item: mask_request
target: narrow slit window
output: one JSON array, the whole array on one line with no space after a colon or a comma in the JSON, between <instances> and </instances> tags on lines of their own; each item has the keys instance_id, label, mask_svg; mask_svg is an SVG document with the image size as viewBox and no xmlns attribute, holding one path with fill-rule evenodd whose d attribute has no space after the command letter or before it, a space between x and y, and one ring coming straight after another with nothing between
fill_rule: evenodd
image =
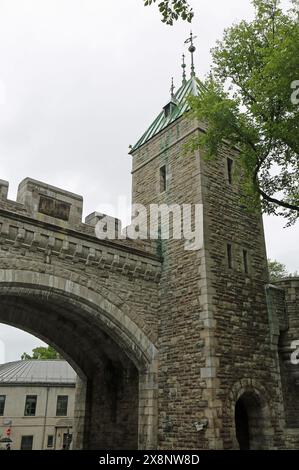
<instances>
[{"instance_id":1,"label":"narrow slit window","mask_svg":"<svg viewBox=\"0 0 299 470\"><path fill-rule=\"evenodd\" d=\"M162 192L166 191L166 167L165 165L160 168L160 192Z\"/></svg>"},{"instance_id":2,"label":"narrow slit window","mask_svg":"<svg viewBox=\"0 0 299 470\"><path fill-rule=\"evenodd\" d=\"M232 256L232 246L231 244L227 244L227 256L228 268L231 269L232 269L232 261L233 263Z\"/></svg>"},{"instance_id":3,"label":"narrow slit window","mask_svg":"<svg viewBox=\"0 0 299 470\"><path fill-rule=\"evenodd\" d=\"M247 250L243 250L243 263L244 271L247 275L248 273L248 254Z\"/></svg>"},{"instance_id":4,"label":"narrow slit window","mask_svg":"<svg viewBox=\"0 0 299 470\"><path fill-rule=\"evenodd\" d=\"M227 165L228 181L230 185L231 185L233 181L233 160L231 158L227 158Z\"/></svg>"}]
</instances>

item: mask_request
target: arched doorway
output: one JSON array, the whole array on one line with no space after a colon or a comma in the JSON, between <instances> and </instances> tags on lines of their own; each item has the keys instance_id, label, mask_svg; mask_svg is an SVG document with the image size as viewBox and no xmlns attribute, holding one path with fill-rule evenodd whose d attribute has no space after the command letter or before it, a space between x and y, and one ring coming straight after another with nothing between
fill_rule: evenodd
<instances>
[{"instance_id":1,"label":"arched doorway","mask_svg":"<svg viewBox=\"0 0 299 470\"><path fill-rule=\"evenodd\" d=\"M237 440L239 444L240 450L249 450L250 448L249 426L249 422L247 410L245 405L242 399L239 399L236 404L235 411L235 418L236 434Z\"/></svg>"},{"instance_id":2,"label":"arched doorway","mask_svg":"<svg viewBox=\"0 0 299 470\"><path fill-rule=\"evenodd\" d=\"M240 450L249 450L268 449L269 441L267 438L269 423L267 417L266 408L262 403L259 396L253 391L247 391L240 396L235 405L235 422L236 436Z\"/></svg>"},{"instance_id":3,"label":"arched doorway","mask_svg":"<svg viewBox=\"0 0 299 470\"><path fill-rule=\"evenodd\" d=\"M75 409L75 421L74 448L99 449L119 449L154 448L156 438L153 411L149 412L147 406L155 407L156 389L153 369L155 361L155 348L142 331L121 310L105 298L83 286L55 276L21 271L11 271L4 276L2 270L0 282L0 322L16 327L33 334L55 348L75 369L80 378L77 388L77 397Z\"/></svg>"}]
</instances>

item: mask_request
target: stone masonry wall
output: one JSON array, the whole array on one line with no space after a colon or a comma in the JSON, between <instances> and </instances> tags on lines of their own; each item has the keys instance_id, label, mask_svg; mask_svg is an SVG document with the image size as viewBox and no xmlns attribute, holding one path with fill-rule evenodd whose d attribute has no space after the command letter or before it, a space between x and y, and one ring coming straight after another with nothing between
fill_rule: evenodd
<instances>
[{"instance_id":1,"label":"stone masonry wall","mask_svg":"<svg viewBox=\"0 0 299 470\"><path fill-rule=\"evenodd\" d=\"M185 251L183 240L161 240L161 252L163 259L163 268L160 286L159 339L159 445L160 449L203 449L209 447L208 438L196 429L196 425L206 418L208 400L204 395L208 378L202 377L200 371L206 367L205 349L207 348L207 340L204 334L204 309L201 300L201 283L204 278L203 255L201 251ZM192 204L201 202L200 187L200 172L198 156L183 156L183 145L194 130L194 123L187 120L179 120L146 144L133 155L133 203L150 204ZM166 165L167 192L160 191L160 167Z\"/></svg>"},{"instance_id":2,"label":"stone masonry wall","mask_svg":"<svg viewBox=\"0 0 299 470\"><path fill-rule=\"evenodd\" d=\"M178 120L133 153L133 203L154 204L203 204L203 223L201 229L204 243L199 251L186 251L182 241L161 241L163 261L162 277L160 282L159 343L160 370L159 375L159 444L162 449L181 448L237 448L234 418L235 404L241 393L251 393L260 398L261 406L265 411L263 424L265 445L269 448L279 448L284 446L282 437L284 414L277 351L272 348L265 290L268 280L265 245L262 221L259 213L249 214L242 205L239 198L239 183L235 180L230 186L227 171L227 158L237 159L237 152L224 147L222 155L208 162L199 151L191 155L184 152L184 144L194 135L201 131L201 124L184 118ZM161 193L160 186L160 169L164 164L167 170L167 190ZM232 244L232 268L228 267L227 244ZM247 254L248 273L244 272L243 249ZM201 423L207 423L207 429L199 430Z\"/></svg>"},{"instance_id":3,"label":"stone masonry wall","mask_svg":"<svg viewBox=\"0 0 299 470\"><path fill-rule=\"evenodd\" d=\"M268 281L267 261L262 220L259 211L251 213L244 207L240 195L242 189L240 185L240 175L238 171L233 171L231 184L228 177L227 157L233 160L233 168L237 168L238 162L237 153L225 147L217 158L206 162L202 154L203 165L204 223L206 231L206 246L209 269L210 302L214 325L213 333L215 344L216 367L211 368L211 374L218 379L218 389L214 391L217 401L222 404L217 411L217 427L223 440L224 448L236 448L235 434L234 411L235 404L241 393L249 393L259 398L269 410L268 417L264 419L264 428L268 447L279 448L284 445L282 438L282 424L284 416L277 351L272 348L265 287ZM231 247L231 267L228 258L228 243Z\"/></svg>"},{"instance_id":4,"label":"stone masonry wall","mask_svg":"<svg viewBox=\"0 0 299 470\"><path fill-rule=\"evenodd\" d=\"M137 371L129 367L126 369L118 369L108 363L103 367L93 377L90 383L90 390L87 390L88 399L87 404L91 418L94 416L100 416L100 420L87 420L86 424L90 449L130 450L138 448L138 375Z\"/></svg>"},{"instance_id":5,"label":"stone masonry wall","mask_svg":"<svg viewBox=\"0 0 299 470\"><path fill-rule=\"evenodd\" d=\"M299 448L299 365L291 364L291 355L295 349L291 347L294 341L298 341L296 349L299 349L299 278L289 278L276 283L285 293L285 302L287 318L287 328L281 331L279 342L279 351L281 370L281 378L283 386L284 400L286 416L286 425L285 436L290 448Z\"/></svg>"},{"instance_id":6,"label":"stone masonry wall","mask_svg":"<svg viewBox=\"0 0 299 470\"><path fill-rule=\"evenodd\" d=\"M76 403L78 430L77 447L93 448L99 448L106 445L110 448L137 448L138 440L149 448L155 447L156 431L156 372L153 368L158 334L157 311L159 305L158 284L161 273L161 261L154 244L146 241L121 240L109 241L96 239L94 226L82 223L67 205L74 199L79 213L81 198L68 194L61 198L61 191L38 182L27 180L20 199L24 204L6 200L7 192L1 190L0 216L0 320L31 332L57 347L80 373L85 374L86 392L78 393L78 399L87 400L85 404ZM43 209L48 215L39 214L38 191L46 197ZM52 216L56 209L61 218L73 213L71 220L59 220ZM146 395L144 390L139 401L139 385L144 388L146 383ZM35 193L34 203L31 208L30 191ZM110 381L108 372L116 371ZM114 395L113 407L111 401Z\"/></svg>"}]
</instances>

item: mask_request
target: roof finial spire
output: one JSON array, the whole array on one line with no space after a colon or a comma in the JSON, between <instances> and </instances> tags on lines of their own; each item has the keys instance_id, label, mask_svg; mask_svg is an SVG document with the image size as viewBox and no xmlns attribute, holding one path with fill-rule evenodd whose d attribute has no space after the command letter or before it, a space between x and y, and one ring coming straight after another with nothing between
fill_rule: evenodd
<instances>
[{"instance_id":1,"label":"roof finial spire","mask_svg":"<svg viewBox=\"0 0 299 470\"><path fill-rule=\"evenodd\" d=\"M186 82L186 67L185 58L185 54L183 54L182 57L182 64L181 66L183 70L183 79L182 81L184 85Z\"/></svg>"},{"instance_id":2,"label":"roof finial spire","mask_svg":"<svg viewBox=\"0 0 299 470\"><path fill-rule=\"evenodd\" d=\"M190 37L185 41L186 44L190 43L190 45L188 49L191 54L191 77L194 77L195 75L194 58L194 53L196 50L196 49L193 43L194 39L196 39L196 36L193 36L192 30L190 33Z\"/></svg>"},{"instance_id":3,"label":"roof finial spire","mask_svg":"<svg viewBox=\"0 0 299 470\"><path fill-rule=\"evenodd\" d=\"M173 101L175 97L174 95L174 91L175 87L174 84L174 80L172 76L171 85L171 90L170 88L171 94L171 98Z\"/></svg>"}]
</instances>

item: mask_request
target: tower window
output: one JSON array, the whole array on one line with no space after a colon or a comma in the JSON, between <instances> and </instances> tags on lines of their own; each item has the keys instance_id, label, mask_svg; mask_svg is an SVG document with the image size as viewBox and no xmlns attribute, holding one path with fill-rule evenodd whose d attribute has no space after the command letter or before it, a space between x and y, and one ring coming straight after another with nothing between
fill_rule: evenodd
<instances>
[{"instance_id":1,"label":"tower window","mask_svg":"<svg viewBox=\"0 0 299 470\"><path fill-rule=\"evenodd\" d=\"M231 158L227 158L227 165L228 181L230 185L231 185L233 181L233 163L234 163L232 159Z\"/></svg>"},{"instance_id":2,"label":"tower window","mask_svg":"<svg viewBox=\"0 0 299 470\"><path fill-rule=\"evenodd\" d=\"M228 268L231 269L232 269L233 265L232 250L232 246L231 244L227 244L227 256Z\"/></svg>"},{"instance_id":3,"label":"tower window","mask_svg":"<svg viewBox=\"0 0 299 470\"><path fill-rule=\"evenodd\" d=\"M166 167L165 165L160 168L160 192L162 192L166 191Z\"/></svg>"},{"instance_id":4,"label":"tower window","mask_svg":"<svg viewBox=\"0 0 299 470\"><path fill-rule=\"evenodd\" d=\"M243 250L243 263L244 271L247 275L248 273L248 254L247 250Z\"/></svg>"}]
</instances>

